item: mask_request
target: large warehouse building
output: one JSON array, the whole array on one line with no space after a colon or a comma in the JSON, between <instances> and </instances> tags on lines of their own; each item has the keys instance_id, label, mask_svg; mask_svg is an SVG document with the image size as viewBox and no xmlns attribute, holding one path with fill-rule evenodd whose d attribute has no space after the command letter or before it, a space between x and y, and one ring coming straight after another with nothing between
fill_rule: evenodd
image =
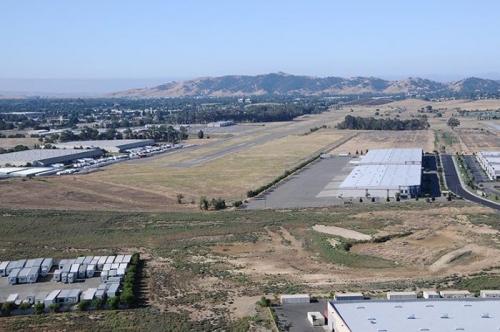
<instances>
[{"instance_id":1,"label":"large warehouse building","mask_svg":"<svg viewBox=\"0 0 500 332\"><path fill-rule=\"evenodd\" d=\"M33 166L47 166L58 163L68 163L78 159L89 158L97 158L103 155L102 151L97 149L81 150L71 150L49 149L36 149L30 150L3 154L0 154L0 166L6 166L6 165L23 167L30 164Z\"/></svg>"},{"instance_id":2,"label":"large warehouse building","mask_svg":"<svg viewBox=\"0 0 500 332\"><path fill-rule=\"evenodd\" d=\"M496 299L437 299L433 300L411 300L405 301L383 300L355 301L329 301L327 306L328 316L328 331L343 332L388 332L397 331L412 332L429 331L436 332L475 331L498 331L500 327L500 301Z\"/></svg>"},{"instance_id":3,"label":"large warehouse building","mask_svg":"<svg viewBox=\"0 0 500 332\"><path fill-rule=\"evenodd\" d=\"M476 158L490 180L495 180L500 179L500 151L480 151L476 154Z\"/></svg>"},{"instance_id":4,"label":"large warehouse building","mask_svg":"<svg viewBox=\"0 0 500 332\"><path fill-rule=\"evenodd\" d=\"M395 197L398 193L401 198L414 197L419 194L421 185L421 179L422 149L378 149L370 150L361 160L357 162L357 165L342 183L340 184L338 192L340 196L344 198L351 197Z\"/></svg>"},{"instance_id":5,"label":"large warehouse building","mask_svg":"<svg viewBox=\"0 0 500 332\"><path fill-rule=\"evenodd\" d=\"M124 152L125 150L148 146L155 144L155 141L151 139L125 139L123 140L98 140L80 141L76 141L61 143L54 144L54 146L60 149L70 149L81 148L85 149L89 148L94 149L103 149L109 152L117 152L115 153Z\"/></svg>"}]
</instances>

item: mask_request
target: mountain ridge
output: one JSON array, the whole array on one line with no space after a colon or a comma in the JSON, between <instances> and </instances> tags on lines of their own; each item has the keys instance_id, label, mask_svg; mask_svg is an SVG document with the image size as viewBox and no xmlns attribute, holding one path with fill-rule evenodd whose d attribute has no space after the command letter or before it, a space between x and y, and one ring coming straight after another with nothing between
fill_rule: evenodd
<instances>
[{"instance_id":1,"label":"mountain ridge","mask_svg":"<svg viewBox=\"0 0 500 332\"><path fill-rule=\"evenodd\" d=\"M418 77L411 77L400 80L386 80L375 77L364 77L360 76L345 78L332 76L328 77L301 76L279 72L252 76L248 75L229 75L217 77L202 77L184 81L161 84L155 87L140 89L133 89L107 94L106 97L160 98L165 97L224 97L272 95L281 96L303 96L351 94L401 94L460 93L500 93L500 80L494 80L471 77L448 83L444 83Z\"/></svg>"}]
</instances>

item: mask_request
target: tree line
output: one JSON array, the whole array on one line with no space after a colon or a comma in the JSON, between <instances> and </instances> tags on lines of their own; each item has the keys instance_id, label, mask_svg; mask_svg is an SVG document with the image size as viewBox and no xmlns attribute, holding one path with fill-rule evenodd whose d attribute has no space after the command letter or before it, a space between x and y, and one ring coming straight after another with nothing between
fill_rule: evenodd
<instances>
[{"instance_id":1,"label":"tree line","mask_svg":"<svg viewBox=\"0 0 500 332\"><path fill-rule=\"evenodd\" d=\"M413 130L421 130L428 129L430 126L426 118L411 119L407 120L393 119L376 119L373 117L364 117L347 115L344 120L344 121L336 125L336 128L340 129L359 130L390 130L394 131Z\"/></svg>"}]
</instances>

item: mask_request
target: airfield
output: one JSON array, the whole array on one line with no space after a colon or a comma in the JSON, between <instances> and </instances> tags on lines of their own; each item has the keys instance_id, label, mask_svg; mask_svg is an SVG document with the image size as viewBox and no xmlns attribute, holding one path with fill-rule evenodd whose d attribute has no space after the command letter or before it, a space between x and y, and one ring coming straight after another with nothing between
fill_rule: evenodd
<instances>
[{"instance_id":1,"label":"airfield","mask_svg":"<svg viewBox=\"0 0 500 332\"><path fill-rule=\"evenodd\" d=\"M303 293L324 296L332 291L363 291L377 298L387 290L438 288L470 289L491 287L499 282L500 248L497 211L463 200L386 202L345 204L335 196L335 185L350 172L348 162L367 149L420 147L426 152L446 150L450 154L500 148L499 132L487 124L500 124L498 120L460 119L461 125L453 130L445 122L458 109L500 109L500 101L463 101L429 102L418 100L408 100L378 106L348 106L282 123L246 124L211 131L208 139L191 139L184 143L198 145L193 148L112 165L97 172L80 176L51 177L36 179L9 179L0 181L0 221L4 227L2 250L5 257L15 257L22 246L24 253L65 257L69 253L104 254L114 251L139 251L145 260L144 295L148 304L161 312L180 313L187 309L191 320L226 318L235 319L266 314L256 311L255 302L264 294L271 298L274 294ZM422 131L342 131L334 128L346 115L373 116L377 109L381 116L407 119L420 115L417 111L428 105L443 112L440 119L428 113L430 129ZM338 157L320 160L295 173L263 195L250 199L245 198L247 192L271 181L283 173L320 152L336 155L350 153L351 157ZM243 209L201 212L198 203L201 196L225 199L228 205L237 200L248 200ZM131 324L143 314L138 311L119 317ZM380 243L374 240L389 235L389 240ZM175 197L180 193L185 196L180 204ZM350 245L349 252L342 249L346 243Z\"/></svg>"}]
</instances>

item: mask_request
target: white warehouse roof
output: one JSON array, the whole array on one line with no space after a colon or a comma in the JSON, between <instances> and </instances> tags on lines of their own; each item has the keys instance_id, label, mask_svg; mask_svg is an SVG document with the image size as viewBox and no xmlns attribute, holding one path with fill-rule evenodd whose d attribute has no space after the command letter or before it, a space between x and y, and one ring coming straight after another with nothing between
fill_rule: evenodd
<instances>
[{"instance_id":1,"label":"white warehouse roof","mask_svg":"<svg viewBox=\"0 0 500 332\"><path fill-rule=\"evenodd\" d=\"M343 319L351 332L388 331L386 332L399 331L411 332L426 331L440 332L469 331L498 331L500 324L500 301L491 299L447 300L384 301L329 302Z\"/></svg>"},{"instance_id":2,"label":"white warehouse roof","mask_svg":"<svg viewBox=\"0 0 500 332\"><path fill-rule=\"evenodd\" d=\"M53 163L69 161L87 157L97 157L103 154L100 150L70 150L48 149L35 149L31 150L28 150L10 153L0 154L0 165L4 165L8 164L16 166L24 166L28 163L42 165L48 165Z\"/></svg>"},{"instance_id":3,"label":"white warehouse roof","mask_svg":"<svg viewBox=\"0 0 500 332\"><path fill-rule=\"evenodd\" d=\"M355 167L353 171L348 176L340 185L338 189L353 188L368 188L397 189L401 186L419 186L421 182L421 165L360 165Z\"/></svg>"},{"instance_id":4,"label":"white warehouse roof","mask_svg":"<svg viewBox=\"0 0 500 332\"><path fill-rule=\"evenodd\" d=\"M422 148L415 148L401 149L395 148L397 149L375 149L369 150L367 154L363 157L361 159L359 163L361 165L396 165L403 164L401 165L409 164L413 165L417 164L421 164L422 158Z\"/></svg>"},{"instance_id":5,"label":"white warehouse roof","mask_svg":"<svg viewBox=\"0 0 500 332\"><path fill-rule=\"evenodd\" d=\"M123 150L152 145L155 143L153 139L125 139L121 140L99 140L77 141L67 142L54 144L57 148L62 149L71 149L83 147L84 148L100 148L109 151L115 152L119 152Z\"/></svg>"}]
</instances>

